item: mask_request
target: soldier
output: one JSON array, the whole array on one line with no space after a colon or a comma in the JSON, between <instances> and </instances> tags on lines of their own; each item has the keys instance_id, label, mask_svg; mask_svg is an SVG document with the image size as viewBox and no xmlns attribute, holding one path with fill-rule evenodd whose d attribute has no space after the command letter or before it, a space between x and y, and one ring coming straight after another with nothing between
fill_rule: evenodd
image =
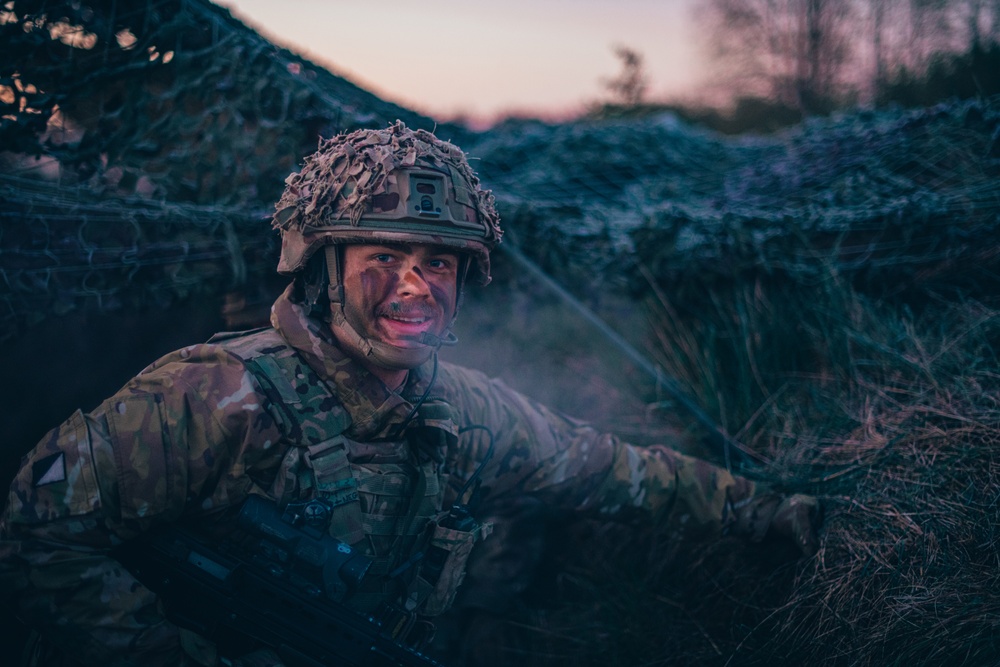
<instances>
[{"instance_id":1,"label":"soldier","mask_svg":"<svg viewBox=\"0 0 1000 667\"><path fill-rule=\"evenodd\" d=\"M215 665L221 657L210 640L170 624L154 596L111 556L112 549L158 526L178 521L218 535L250 493L264 496L282 505L314 497L325 498L333 508L329 533L361 550L373 560L369 576L349 604L371 614L387 609L431 619L452 604L471 549L489 530L473 520L460 531L443 525L443 510L474 497L493 503L522 498L591 516L632 517L699 527L709 534L731 531L758 541L768 534L793 540L805 554L816 549L816 500L765 492L746 479L667 448L637 448L548 409L477 372L437 361L438 347L456 342L452 330L467 279L490 280L489 255L502 236L494 204L457 147L399 123L384 130L355 132L322 142L300 171L290 176L273 218L283 240L278 270L294 279L273 306L269 329L215 336L207 344L189 346L157 360L89 415L78 411L29 452L12 484L0 530L0 582L12 598L19 616L43 638L33 649L36 662L101 665ZM429 577L418 557L431 544L449 552L443 571ZM246 656L226 656L243 664L279 664L277 656L259 649Z\"/></svg>"}]
</instances>

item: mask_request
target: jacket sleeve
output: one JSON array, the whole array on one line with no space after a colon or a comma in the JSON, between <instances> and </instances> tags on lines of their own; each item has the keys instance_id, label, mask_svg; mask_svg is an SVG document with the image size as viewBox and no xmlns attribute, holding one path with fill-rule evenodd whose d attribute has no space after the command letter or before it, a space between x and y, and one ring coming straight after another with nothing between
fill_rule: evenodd
<instances>
[{"instance_id":1,"label":"jacket sleeve","mask_svg":"<svg viewBox=\"0 0 1000 667\"><path fill-rule=\"evenodd\" d=\"M494 442L494 453L481 472L483 498L495 499L517 494L530 494L551 505L591 515L623 519L638 517L670 524L697 535L719 533L733 521L732 508L755 493L753 483L712 464L666 447L637 447L545 407L508 388L503 382L466 369L448 366L444 383L465 427L453 465L459 476L467 479L485 458L491 436Z\"/></svg>"},{"instance_id":2,"label":"jacket sleeve","mask_svg":"<svg viewBox=\"0 0 1000 667\"><path fill-rule=\"evenodd\" d=\"M182 648L182 633L165 619L155 597L109 555L111 548L155 526L194 514L211 514L241 500L249 490L251 469L277 454L278 433L241 362L214 346L193 346L153 364L89 415L78 411L27 454L11 486L0 528L0 584L11 596L19 617L81 663L96 665L181 665L197 663ZM211 663L214 657L202 655L198 662Z\"/></svg>"}]
</instances>

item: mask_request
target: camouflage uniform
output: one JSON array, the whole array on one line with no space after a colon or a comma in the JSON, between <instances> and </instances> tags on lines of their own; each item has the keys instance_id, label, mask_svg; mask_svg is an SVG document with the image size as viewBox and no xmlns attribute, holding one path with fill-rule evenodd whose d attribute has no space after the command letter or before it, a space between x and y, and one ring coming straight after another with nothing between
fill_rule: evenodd
<instances>
[{"instance_id":1,"label":"camouflage uniform","mask_svg":"<svg viewBox=\"0 0 1000 667\"><path fill-rule=\"evenodd\" d=\"M11 490L2 526L2 583L13 595L20 615L82 660L94 664L188 664L177 629L164 619L154 596L107 554L112 547L161 523L180 520L211 525L252 492L290 496L281 474L291 453L325 439L319 430L293 445L282 427L282 409L241 360L221 343L189 346L155 362L91 414L78 413L48 434L26 458ZM487 427L495 439L495 453L482 472L482 496L492 500L526 494L552 505L594 515L620 516L626 513L671 517L717 531L724 526L727 503L752 495L752 484L716 467L663 448L638 449L534 403L497 381L442 362L427 402L448 405L457 431L469 426ZM388 441L426 388L433 362L414 370L400 394L393 393L330 342L286 294L275 303L272 319L277 334L334 392L341 405L322 405L322 411L341 410L350 420L344 434L360 445ZM471 428L452 441L436 468L450 476L452 491L478 468L490 444L486 429ZM351 463L357 467L373 460L372 452L359 447Z\"/></svg>"}]
</instances>

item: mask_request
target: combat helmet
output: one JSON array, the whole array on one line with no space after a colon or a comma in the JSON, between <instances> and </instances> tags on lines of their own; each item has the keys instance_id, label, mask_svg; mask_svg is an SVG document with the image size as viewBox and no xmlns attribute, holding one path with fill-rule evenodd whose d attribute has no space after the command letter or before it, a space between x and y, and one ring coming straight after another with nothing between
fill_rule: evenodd
<instances>
[{"instance_id":1,"label":"combat helmet","mask_svg":"<svg viewBox=\"0 0 1000 667\"><path fill-rule=\"evenodd\" d=\"M318 150L306 159L301 170L289 176L273 217L273 226L280 231L282 243L278 272L290 275L321 269L324 278L320 286L314 275L308 279L313 288L324 287L311 301L328 303L325 317L363 352L385 366L410 368L426 360L434 349L446 341L426 334L420 349L403 351L363 338L345 317L340 246L355 243L426 243L450 247L472 260L465 265L484 285L490 281L490 253L502 236L492 193L482 189L462 150L424 130L411 130L400 121L382 130L360 130L321 141ZM309 261L322 249L326 262ZM465 278L465 269L460 275L459 293Z\"/></svg>"}]
</instances>

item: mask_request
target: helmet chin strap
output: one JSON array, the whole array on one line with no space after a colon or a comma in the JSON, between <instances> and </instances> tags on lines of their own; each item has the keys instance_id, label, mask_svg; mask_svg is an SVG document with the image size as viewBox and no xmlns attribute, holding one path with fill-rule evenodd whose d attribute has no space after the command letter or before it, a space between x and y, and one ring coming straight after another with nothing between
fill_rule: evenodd
<instances>
[{"instance_id":1,"label":"helmet chin strap","mask_svg":"<svg viewBox=\"0 0 1000 667\"><path fill-rule=\"evenodd\" d=\"M346 310L343 287L339 248L337 245L327 245L325 249L329 280L328 293L330 304L330 326L336 333L338 339L348 347L347 351L366 359L370 359L379 366L393 370L407 370L415 368L430 360L440 347L454 345L459 341L450 328L454 323L454 318L441 337L425 331L418 337L408 338L412 342L417 344L413 347L401 347L368 338L359 333L358 328L351 323Z\"/></svg>"}]
</instances>

